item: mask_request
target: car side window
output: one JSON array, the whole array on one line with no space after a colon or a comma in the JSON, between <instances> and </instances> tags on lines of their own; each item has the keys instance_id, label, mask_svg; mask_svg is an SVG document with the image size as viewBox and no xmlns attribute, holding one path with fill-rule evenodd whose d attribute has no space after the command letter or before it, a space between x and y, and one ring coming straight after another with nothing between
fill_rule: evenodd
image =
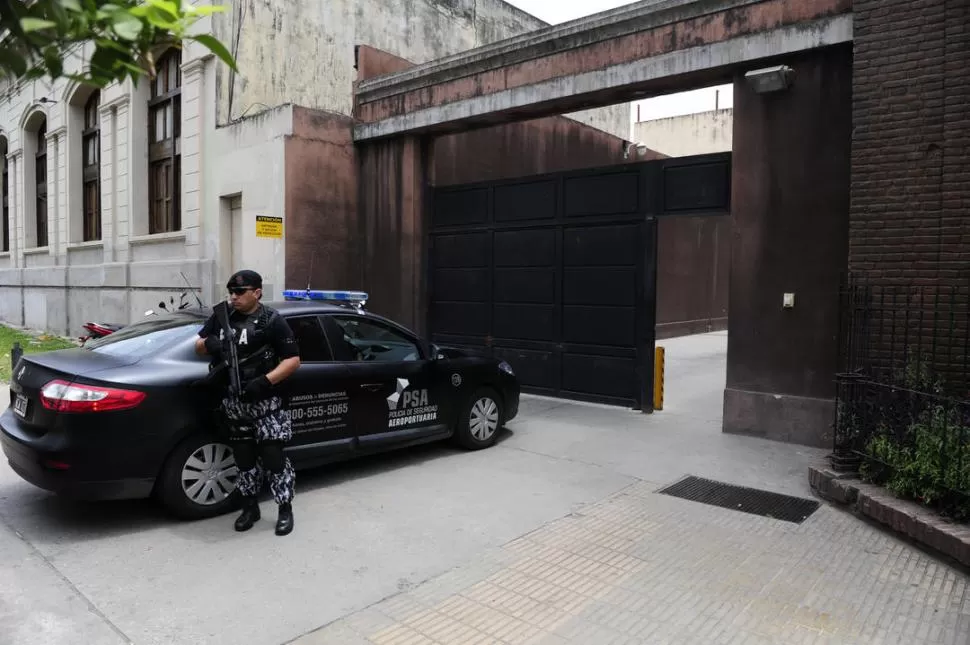
<instances>
[{"instance_id":1,"label":"car side window","mask_svg":"<svg viewBox=\"0 0 970 645\"><path fill-rule=\"evenodd\" d=\"M318 316L312 316L287 317L286 322L294 333L300 352L300 362L326 362L334 360Z\"/></svg>"},{"instance_id":2,"label":"car side window","mask_svg":"<svg viewBox=\"0 0 970 645\"><path fill-rule=\"evenodd\" d=\"M397 331L378 322L356 317L331 316L333 333L338 337L333 339L334 345L334 352L338 360L345 361L395 362L421 360L420 348L411 339Z\"/></svg>"}]
</instances>

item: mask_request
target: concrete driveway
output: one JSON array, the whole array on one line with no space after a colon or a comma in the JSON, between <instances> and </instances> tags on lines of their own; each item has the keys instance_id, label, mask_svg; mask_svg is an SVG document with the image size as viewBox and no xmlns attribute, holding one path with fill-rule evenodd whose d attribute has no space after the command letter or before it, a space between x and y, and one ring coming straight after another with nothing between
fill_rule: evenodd
<instances>
[{"instance_id":1,"label":"concrete driveway","mask_svg":"<svg viewBox=\"0 0 970 645\"><path fill-rule=\"evenodd\" d=\"M807 467L823 451L720 433L727 334L715 333L667 341L667 409L652 416L610 407L528 397L500 444L487 451L467 453L436 445L298 474L294 534L280 539L273 534L275 511L271 502L263 503L264 518L252 531L239 535L232 530L232 515L191 524L172 521L149 502L78 504L56 498L21 481L4 462L0 467L0 642L15 645L75 643L245 643L255 645L284 643L459 566L486 550L498 547L642 480L666 482L691 474L807 496Z\"/></svg>"}]
</instances>

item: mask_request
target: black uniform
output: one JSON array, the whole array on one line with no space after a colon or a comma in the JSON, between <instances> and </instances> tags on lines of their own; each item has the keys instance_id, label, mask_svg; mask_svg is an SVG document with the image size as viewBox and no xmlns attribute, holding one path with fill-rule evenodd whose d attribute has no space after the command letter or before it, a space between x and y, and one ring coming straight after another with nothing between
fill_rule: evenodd
<instances>
[{"instance_id":1,"label":"black uniform","mask_svg":"<svg viewBox=\"0 0 970 645\"><path fill-rule=\"evenodd\" d=\"M255 499L267 477L276 504L289 505L294 496L295 472L290 460L283 454L283 445L292 438L291 421L283 408L281 396L270 387L263 395L253 398L246 395L236 397L228 394L222 398L222 407L230 426L230 440L238 469L237 489L244 498ZM249 315L234 311L230 314L229 321L234 333L243 389L274 369L281 360L300 355L293 332L276 310L261 304ZM198 333L203 339L214 334L224 341L224 334L216 318L213 314Z\"/></svg>"}]
</instances>

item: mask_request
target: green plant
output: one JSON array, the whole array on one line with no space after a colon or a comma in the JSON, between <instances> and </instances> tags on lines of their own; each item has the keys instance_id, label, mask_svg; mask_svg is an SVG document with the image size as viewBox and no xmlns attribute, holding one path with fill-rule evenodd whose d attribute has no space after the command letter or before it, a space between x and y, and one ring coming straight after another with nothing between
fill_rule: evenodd
<instances>
[{"instance_id":1,"label":"green plant","mask_svg":"<svg viewBox=\"0 0 970 645\"><path fill-rule=\"evenodd\" d=\"M904 436L900 438L885 432L876 433L867 443L865 449L867 458L860 468L860 473L864 480L884 486L898 496L913 499L929 506L937 507L958 520L970 519L970 428L963 426L958 411L937 405L924 411L916 422L909 425Z\"/></svg>"}]
</instances>

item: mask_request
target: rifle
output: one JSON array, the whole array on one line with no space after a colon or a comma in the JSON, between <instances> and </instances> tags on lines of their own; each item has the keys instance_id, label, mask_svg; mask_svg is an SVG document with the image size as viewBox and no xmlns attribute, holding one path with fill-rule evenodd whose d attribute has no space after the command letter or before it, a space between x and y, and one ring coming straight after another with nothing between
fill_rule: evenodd
<instances>
[{"instance_id":1,"label":"rifle","mask_svg":"<svg viewBox=\"0 0 970 645\"><path fill-rule=\"evenodd\" d=\"M216 318L223 332L223 341L224 361L229 373L229 392L231 396L238 398L242 393L242 388L237 349L229 319L229 305L225 300L213 306Z\"/></svg>"}]
</instances>

